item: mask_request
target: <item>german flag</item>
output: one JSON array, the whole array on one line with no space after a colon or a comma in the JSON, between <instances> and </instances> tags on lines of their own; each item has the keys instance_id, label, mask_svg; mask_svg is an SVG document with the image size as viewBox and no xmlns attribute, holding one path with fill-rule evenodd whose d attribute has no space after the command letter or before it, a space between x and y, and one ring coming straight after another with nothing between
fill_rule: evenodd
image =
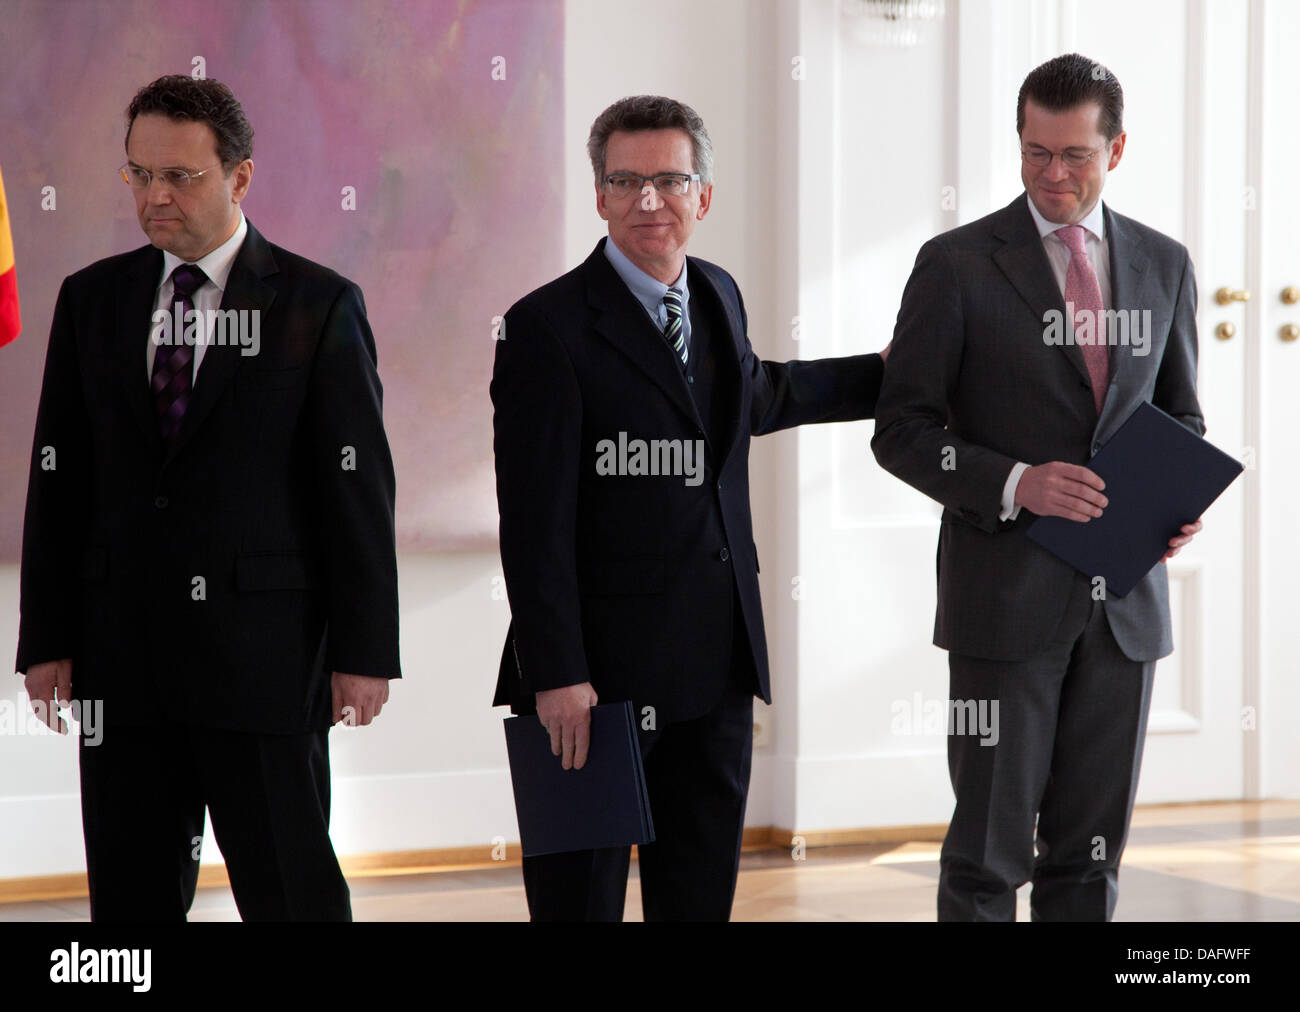
<instances>
[{"instance_id":1,"label":"german flag","mask_svg":"<svg viewBox=\"0 0 1300 1012\"><path fill-rule=\"evenodd\" d=\"M0 348L13 340L19 335L21 327L14 255L7 205L5 199L2 174L0 174Z\"/></svg>"}]
</instances>

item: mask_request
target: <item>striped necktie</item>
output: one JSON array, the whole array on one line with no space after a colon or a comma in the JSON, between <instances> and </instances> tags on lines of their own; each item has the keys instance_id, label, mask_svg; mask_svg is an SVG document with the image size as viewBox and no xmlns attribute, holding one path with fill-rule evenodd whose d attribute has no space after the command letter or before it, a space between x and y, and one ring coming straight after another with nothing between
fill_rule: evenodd
<instances>
[{"instance_id":1,"label":"striped necktie","mask_svg":"<svg viewBox=\"0 0 1300 1012\"><path fill-rule=\"evenodd\" d=\"M669 287L666 292L663 301L666 310L667 320L664 330L664 335L680 360L682 367L686 367L688 353L683 331L683 317L682 294L679 290Z\"/></svg>"}]
</instances>

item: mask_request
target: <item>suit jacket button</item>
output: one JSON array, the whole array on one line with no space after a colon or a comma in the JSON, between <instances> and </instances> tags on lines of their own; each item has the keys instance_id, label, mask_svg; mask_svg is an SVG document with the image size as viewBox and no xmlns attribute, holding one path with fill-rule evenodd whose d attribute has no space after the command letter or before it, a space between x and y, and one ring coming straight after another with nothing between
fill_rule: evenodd
<instances>
[{"instance_id":1,"label":"suit jacket button","mask_svg":"<svg viewBox=\"0 0 1300 1012\"><path fill-rule=\"evenodd\" d=\"M159 495L154 499L154 504L157 509L166 509L169 505L169 500L167 496Z\"/></svg>"},{"instance_id":2,"label":"suit jacket button","mask_svg":"<svg viewBox=\"0 0 1300 1012\"><path fill-rule=\"evenodd\" d=\"M727 562L730 556L727 546L720 549L717 557L723 562Z\"/></svg>"}]
</instances>

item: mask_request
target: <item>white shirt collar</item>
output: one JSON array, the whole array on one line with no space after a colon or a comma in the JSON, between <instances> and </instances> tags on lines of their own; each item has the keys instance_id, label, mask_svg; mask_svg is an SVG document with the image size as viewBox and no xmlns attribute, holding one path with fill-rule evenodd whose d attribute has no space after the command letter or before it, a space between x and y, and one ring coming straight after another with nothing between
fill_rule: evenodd
<instances>
[{"instance_id":1,"label":"white shirt collar","mask_svg":"<svg viewBox=\"0 0 1300 1012\"><path fill-rule=\"evenodd\" d=\"M235 258L248 232L248 226L241 209L239 224L230 238L195 263L219 290L224 291ZM164 261L163 276L160 286L168 281L176 267L186 262L169 251L164 251Z\"/></svg>"},{"instance_id":2,"label":"white shirt collar","mask_svg":"<svg viewBox=\"0 0 1300 1012\"><path fill-rule=\"evenodd\" d=\"M1099 240L1105 242L1103 203L1099 197L1097 202L1087 216L1077 223L1093 234ZM1045 237L1059 229L1066 226L1062 224L1050 222L1038 211L1032 199L1026 196L1028 206L1041 238Z\"/></svg>"}]
</instances>

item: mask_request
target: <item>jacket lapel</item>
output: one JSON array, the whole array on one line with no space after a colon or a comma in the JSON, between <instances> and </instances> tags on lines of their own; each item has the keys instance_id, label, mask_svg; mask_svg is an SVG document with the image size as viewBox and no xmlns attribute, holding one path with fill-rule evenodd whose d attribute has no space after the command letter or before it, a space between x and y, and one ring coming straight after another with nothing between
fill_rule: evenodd
<instances>
[{"instance_id":1,"label":"jacket lapel","mask_svg":"<svg viewBox=\"0 0 1300 1012\"><path fill-rule=\"evenodd\" d=\"M150 390L148 371L147 344L152 334L152 316L163 264L162 252L153 246L141 248L126 270L116 294L115 326L112 337L116 345L113 354L117 382L126 399L130 414L140 429L142 435L160 454L162 440Z\"/></svg>"},{"instance_id":2,"label":"jacket lapel","mask_svg":"<svg viewBox=\"0 0 1300 1012\"><path fill-rule=\"evenodd\" d=\"M587 281L588 303L596 313L594 328L597 334L628 359L665 393L671 402L692 422L699 423L698 415L680 366L666 340L646 340L654 325L607 259L603 251L606 238L602 238L584 264Z\"/></svg>"},{"instance_id":3,"label":"jacket lapel","mask_svg":"<svg viewBox=\"0 0 1300 1012\"><path fill-rule=\"evenodd\" d=\"M1045 315L1050 309L1061 314L1067 338L1059 347L1082 377L1088 381L1089 374L1080 348L1069 339L1070 321L1065 320L1065 304L1028 207L1028 196L1024 193L1003 210L994 224L993 234L1005 244L993 254L994 261L1033 312L1041 327L1046 328Z\"/></svg>"},{"instance_id":4,"label":"jacket lapel","mask_svg":"<svg viewBox=\"0 0 1300 1012\"><path fill-rule=\"evenodd\" d=\"M222 310L246 310L265 315L275 299L275 289L262 279L278 272L270 246L249 222L246 237L233 263L220 306ZM223 345L211 344L206 348L189 403L180 427L168 450L163 466L170 463L191 439L194 433L211 411L235 374L243 357L238 342ZM264 341L270 331L263 326L261 332Z\"/></svg>"},{"instance_id":5,"label":"jacket lapel","mask_svg":"<svg viewBox=\"0 0 1300 1012\"><path fill-rule=\"evenodd\" d=\"M1133 327L1142 325L1141 307L1145 305L1149 310L1151 303L1146 295L1149 278L1149 262L1140 237L1133 231L1125 227L1120 218L1103 205L1107 243L1110 259L1111 291L1111 308L1124 314L1129 324L1131 341ZM1121 404L1132 402L1124 387L1136 379L1131 343L1128 347L1118 344L1110 347L1109 363L1111 374L1109 391L1098 425L1098 434L1103 433L1103 427L1124 420L1111 417Z\"/></svg>"},{"instance_id":6,"label":"jacket lapel","mask_svg":"<svg viewBox=\"0 0 1300 1012\"><path fill-rule=\"evenodd\" d=\"M687 256L690 272L690 281L700 295L704 295L703 287L708 286L708 296L723 308L727 331L726 340L715 340L716 378L714 397L727 396L732 407L727 416L727 427L717 448L716 469L722 471L733 448L740 423L741 398L738 394L742 380L741 367L746 337L739 313L739 308L735 299L727 297L706 265Z\"/></svg>"}]
</instances>

